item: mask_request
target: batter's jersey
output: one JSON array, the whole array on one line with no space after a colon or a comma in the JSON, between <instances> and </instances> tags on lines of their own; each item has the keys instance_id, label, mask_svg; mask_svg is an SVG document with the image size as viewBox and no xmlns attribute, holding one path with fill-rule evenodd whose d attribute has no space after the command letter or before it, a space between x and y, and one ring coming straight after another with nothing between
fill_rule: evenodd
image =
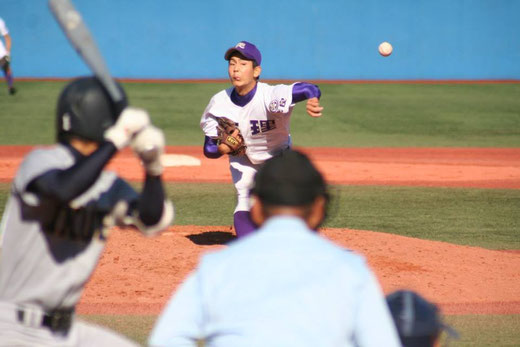
<instances>
[{"instance_id":1,"label":"batter's jersey","mask_svg":"<svg viewBox=\"0 0 520 347\"><path fill-rule=\"evenodd\" d=\"M0 34L2 37L8 34L9 32L2 18L0 18ZM3 58L6 54L7 52L2 40L0 38L0 58Z\"/></svg>"},{"instance_id":2,"label":"batter's jersey","mask_svg":"<svg viewBox=\"0 0 520 347\"><path fill-rule=\"evenodd\" d=\"M137 192L113 172L104 171L90 188L67 205L60 205L56 202L28 191L28 184L37 177L51 170L68 168L75 163L74 157L68 148L62 145L56 145L52 147L37 149L28 154L20 166L12 184L10 196L3 216L1 233L3 239L0 263L0 301L22 304L34 304L49 310L56 308L70 308L75 306L79 299L83 288L94 269L106 242L96 234L88 241L73 241L44 231L69 227L91 225L94 229L95 221L92 217L93 210L98 218L102 218L119 200L133 201L138 198ZM81 211L91 211L90 215ZM64 222L60 227L59 222Z\"/></svg>"},{"instance_id":3,"label":"batter's jersey","mask_svg":"<svg viewBox=\"0 0 520 347\"><path fill-rule=\"evenodd\" d=\"M252 100L244 106L239 106L233 103L231 99L232 87L218 93L212 97L201 118L200 125L206 136L213 138L217 136L217 123L216 118L225 117L237 123L247 147L246 154L253 164L259 164L270 158L291 145L290 130L290 118L294 105L292 101L292 91L293 85L274 85L258 82L256 92Z\"/></svg>"}]
</instances>

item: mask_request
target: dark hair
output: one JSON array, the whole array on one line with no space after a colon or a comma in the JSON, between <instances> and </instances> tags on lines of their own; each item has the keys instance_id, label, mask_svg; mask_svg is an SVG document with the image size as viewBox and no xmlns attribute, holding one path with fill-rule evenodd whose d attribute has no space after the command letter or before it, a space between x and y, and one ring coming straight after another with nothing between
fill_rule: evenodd
<instances>
[{"instance_id":1,"label":"dark hair","mask_svg":"<svg viewBox=\"0 0 520 347\"><path fill-rule=\"evenodd\" d=\"M314 166L306 155L298 151L290 150L286 150L280 154L266 161L261 167L256 174L253 187L250 193L258 197L265 206L307 206L313 203L317 197L322 196L328 200L328 194L326 184L322 175Z\"/></svg>"}]
</instances>

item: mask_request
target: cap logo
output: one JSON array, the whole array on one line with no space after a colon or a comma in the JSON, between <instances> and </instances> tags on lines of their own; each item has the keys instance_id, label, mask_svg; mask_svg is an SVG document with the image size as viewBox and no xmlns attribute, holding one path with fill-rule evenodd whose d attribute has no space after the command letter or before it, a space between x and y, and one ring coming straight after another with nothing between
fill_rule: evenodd
<instances>
[{"instance_id":1,"label":"cap logo","mask_svg":"<svg viewBox=\"0 0 520 347\"><path fill-rule=\"evenodd\" d=\"M236 48L245 49L246 44L244 42L240 42L234 47Z\"/></svg>"},{"instance_id":2,"label":"cap logo","mask_svg":"<svg viewBox=\"0 0 520 347\"><path fill-rule=\"evenodd\" d=\"M62 129L66 131L72 130L71 129L71 122L70 115L67 113L66 112L63 116L62 121Z\"/></svg>"}]
</instances>

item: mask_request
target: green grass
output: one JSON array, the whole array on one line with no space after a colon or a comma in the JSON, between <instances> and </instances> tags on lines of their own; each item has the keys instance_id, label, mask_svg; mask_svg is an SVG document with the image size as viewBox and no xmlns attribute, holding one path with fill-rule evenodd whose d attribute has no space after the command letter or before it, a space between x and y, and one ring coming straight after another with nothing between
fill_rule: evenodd
<instances>
[{"instance_id":1,"label":"green grass","mask_svg":"<svg viewBox=\"0 0 520 347\"><path fill-rule=\"evenodd\" d=\"M520 220L518 216L520 209L520 190L505 190L450 188L390 187L380 186L342 186L334 188L336 199L331 205L331 218L327 224L333 227L345 227L378 231L425 239L444 241L457 244L483 247L493 249L520 249Z\"/></svg>"},{"instance_id":2,"label":"green grass","mask_svg":"<svg viewBox=\"0 0 520 347\"><path fill-rule=\"evenodd\" d=\"M414 146L420 147L439 146L516 147L520 145L520 84L322 84L322 103L325 108L323 118L314 119L306 115L304 105L296 105L291 126L294 144L300 146L337 146L341 147ZM203 136L199 126L200 117L211 96L220 90L228 87L228 83L184 83L180 84L148 83L124 83L131 104L148 109L155 124L164 129L168 145L201 145ZM44 144L54 142L54 117L56 100L65 82L21 81L16 83L20 92L14 96L0 94L1 113L0 144Z\"/></svg>"},{"instance_id":3,"label":"green grass","mask_svg":"<svg viewBox=\"0 0 520 347\"><path fill-rule=\"evenodd\" d=\"M7 200L9 196L9 191L11 184L5 183L0 183L0 212L1 210L0 216L2 216L4 211Z\"/></svg>"},{"instance_id":4,"label":"green grass","mask_svg":"<svg viewBox=\"0 0 520 347\"><path fill-rule=\"evenodd\" d=\"M520 315L461 315L459 316L446 316L445 319L448 324L457 330L460 335L460 340L449 339L449 346L466 346L470 347L477 346L520 346Z\"/></svg>"},{"instance_id":5,"label":"green grass","mask_svg":"<svg viewBox=\"0 0 520 347\"><path fill-rule=\"evenodd\" d=\"M476 146L507 147L520 145L520 100L517 96L520 91L520 84L469 85L441 84L396 84L390 85L370 84L352 85L321 85L324 105L327 113L316 127L327 132L332 130L331 145L338 146ZM314 142L314 135L309 127L297 138L306 144ZM349 138L335 139L342 134ZM295 131L300 125L295 121ZM317 145L327 145L321 142Z\"/></svg>"},{"instance_id":6,"label":"green grass","mask_svg":"<svg viewBox=\"0 0 520 347\"><path fill-rule=\"evenodd\" d=\"M146 341L150 333L157 318L155 315L80 315L79 318L92 323L103 326L116 331L137 342L142 345L146 345Z\"/></svg>"},{"instance_id":7,"label":"green grass","mask_svg":"<svg viewBox=\"0 0 520 347\"><path fill-rule=\"evenodd\" d=\"M233 212L237 201L235 187L231 183L227 184L195 183L171 183L167 184L168 195L173 200L176 210L175 224L182 225L231 225L233 222Z\"/></svg>"},{"instance_id":8,"label":"green grass","mask_svg":"<svg viewBox=\"0 0 520 347\"><path fill-rule=\"evenodd\" d=\"M476 246L492 249L520 249L520 219L517 214L520 209L520 190L510 190L443 188L397 187L372 186L332 186L333 197L330 207L330 214L324 226L333 227L346 227L355 229L372 230L407 236L448 242L456 244ZM232 184L189 183L167 183L167 190L176 207L176 225L232 225L232 214L237 200ZM9 184L2 183L0 187L0 211L3 210Z\"/></svg>"},{"instance_id":9,"label":"green grass","mask_svg":"<svg viewBox=\"0 0 520 347\"><path fill-rule=\"evenodd\" d=\"M2 106L2 111L0 115L0 144L45 144L52 143L55 138L55 112L57 99L61 89L65 84L64 82L15 82L18 92L15 96L2 95L5 85L0 85L0 103Z\"/></svg>"},{"instance_id":10,"label":"green grass","mask_svg":"<svg viewBox=\"0 0 520 347\"><path fill-rule=\"evenodd\" d=\"M475 347L484 346L518 346L520 343L520 315L462 315L458 316L446 316L444 320L460 334L459 340L450 339L447 345L456 347L469 346ZM156 316L149 316L129 315L125 316L109 315L83 315L81 318L88 321L105 326L121 333L143 345L144 345L157 318ZM442 335L443 347L446 340L446 334Z\"/></svg>"},{"instance_id":11,"label":"green grass","mask_svg":"<svg viewBox=\"0 0 520 347\"><path fill-rule=\"evenodd\" d=\"M403 187L369 186L333 186L329 217L324 226L333 227L344 227L385 232L400 235L494 249L520 249L520 219L518 215L520 208L520 190ZM236 203L236 197L233 184L170 183L168 187L168 194L174 200L177 210L176 224L185 225L232 225L232 213Z\"/></svg>"}]
</instances>

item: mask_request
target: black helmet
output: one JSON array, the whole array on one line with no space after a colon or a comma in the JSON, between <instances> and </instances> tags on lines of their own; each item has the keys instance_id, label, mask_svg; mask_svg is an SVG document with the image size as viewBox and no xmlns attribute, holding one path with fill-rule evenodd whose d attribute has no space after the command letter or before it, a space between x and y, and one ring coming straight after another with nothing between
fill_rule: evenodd
<instances>
[{"instance_id":1,"label":"black helmet","mask_svg":"<svg viewBox=\"0 0 520 347\"><path fill-rule=\"evenodd\" d=\"M123 95L122 102L114 103L105 89L96 77L81 77L70 82L63 90L58 100L57 109L57 140L60 142L67 141L71 135L98 142L102 142L105 130L115 123L121 110L127 105L127 98L121 85L116 82Z\"/></svg>"}]
</instances>

